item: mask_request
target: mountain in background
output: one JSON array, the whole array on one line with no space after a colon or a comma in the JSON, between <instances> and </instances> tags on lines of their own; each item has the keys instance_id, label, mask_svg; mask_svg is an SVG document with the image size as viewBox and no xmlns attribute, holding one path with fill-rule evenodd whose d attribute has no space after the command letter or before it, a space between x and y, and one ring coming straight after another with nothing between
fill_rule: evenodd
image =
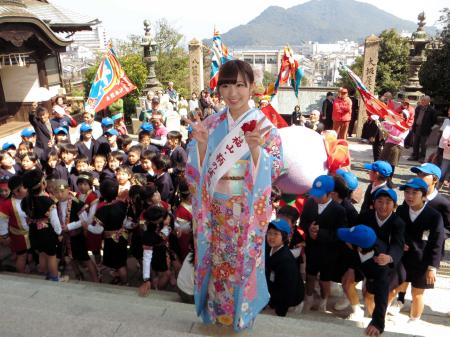
<instances>
[{"instance_id":1,"label":"mountain in background","mask_svg":"<svg viewBox=\"0 0 450 337\"><path fill-rule=\"evenodd\" d=\"M240 25L221 35L226 45L233 48L277 48L289 44L293 46L300 45L307 41L316 41L320 43L329 43L346 39L361 42L368 36L372 34L377 35L385 29L394 28L398 31L406 30L412 33L417 29L417 24L411 21L401 19L372 5L352 0L314 0L287 9L277 6L270 6L258 16L245 25Z\"/></svg>"}]
</instances>

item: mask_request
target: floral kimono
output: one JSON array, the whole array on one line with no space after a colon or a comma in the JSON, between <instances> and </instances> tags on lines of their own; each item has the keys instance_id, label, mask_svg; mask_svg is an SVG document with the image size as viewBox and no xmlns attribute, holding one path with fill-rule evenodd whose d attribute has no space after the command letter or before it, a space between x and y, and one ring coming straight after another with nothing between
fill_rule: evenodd
<instances>
[{"instance_id":1,"label":"floral kimono","mask_svg":"<svg viewBox=\"0 0 450 337\"><path fill-rule=\"evenodd\" d=\"M281 140L275 127L265 134L258 162L254 163L244 136L245 127L265 117L259 109L252 109L243 114L238 120L234 121L226 109L207 118L203 123L209 131L208 145L203 163L199 161L197 141L192 141L188 147L189 154L186 174L192 194L193 224L196 251L195 272L195 290L194 294L197 313L205 323L218 323L232 327L237 331L251 327L256 316L268 303L269 297L265 276L264 256L266 231L271 215L271 195L272 183L280 174L283 168ZM260 129L272 124L267 119Z\"/></svg>"}]
</instances>

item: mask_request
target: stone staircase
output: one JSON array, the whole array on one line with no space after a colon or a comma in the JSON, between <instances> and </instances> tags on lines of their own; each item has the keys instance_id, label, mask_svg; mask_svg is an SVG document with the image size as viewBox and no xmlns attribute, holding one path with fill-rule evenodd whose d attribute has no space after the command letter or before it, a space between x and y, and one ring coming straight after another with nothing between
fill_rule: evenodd
<instances>
[{"instance_id":1,"label":"stone staircase","mask_svg":"<svg viewBox=\"0 0 450 337\"><path fill-rule=\"evenodd\" d=\"M285 319L268 314L259 315L253 329L236 334L230 329L203 325L195 314L193 306L179 302L178 295L172 292L154 291L146 298L138 297L136 288L123 287L74 281L53 283L34 276L26 276L10 273L0 273L0 336L5 337L25 336L29 337L76 336L90 337L99 336L120 337L135 336L217 336L232 335L266 337L272 336L335 337L365 336L361 324L341 319L331 314L321 314L313 312L307 314L291 313ZM425 334L419 334L417 330L411 331L400 325L393 329L388 321L387 330L393 330L398 332L386 332L382 335L387 337L402 336L425 336L430 329L424 328ZM450 328L439 325L437 331L432 323L434 337L450 335ZM368 318L363 325L367 325Z\"/></svg>"}]
</instances>

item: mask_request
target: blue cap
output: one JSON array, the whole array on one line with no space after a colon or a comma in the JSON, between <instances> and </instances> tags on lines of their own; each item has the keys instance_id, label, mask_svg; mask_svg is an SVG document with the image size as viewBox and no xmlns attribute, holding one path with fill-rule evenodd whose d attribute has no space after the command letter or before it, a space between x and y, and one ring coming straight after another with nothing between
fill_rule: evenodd
<instances>
[{"instance_id":1,"label":"blue cap","mask_svg":"<svg viewBox=\"0 0 450 337\"><path fill-rule=\"evenodd\" d=\"M399 187L400 190L405 190L406 188L410 188L427 191L428 190L428 186L426 182L423 179L416 177L407 181L407 183Z\"/></svg>"},{"instance_id":2,"label":"blue cap","mask_svg":"<svg viewBox=\"0 0 450 337\"><path fill-rule=\"evenodd\" d=\"M358 186L358 181L357 177L353 173L342 169L338 169L336 172L336 174L337 174L343 178L345 182L348 189L352 191L355 190Z\"/></svg>"},{"instance_id":3,"label":"blue cap","mask_svg":"<svg viewBox=\"0 0 450 337\"><path fill-rule=\"evenodd\" d=\"M396 192L392 189L383 187L376 190L373 197L374 200L378 198L379 196L384 195L385 195L391 198L394 202L395 203L397 203L397 196Z\"/></svg>"},{"instance_id":4,"label":"blue cap","mask_svg":"<svg viewBox=\"0 0 450 337\"><path fill-rule=\"evenodd\" d=\"M108 117L106 117L102 119L101 124L103 126L115 125L114 124L114 123L112 119Z\"/></svg>"},{"instance_id":5,"label":"blue cap","mask_svg":"<svg viewBox=\"0 0 450 337\"><path fill-rule=\"evenodd\" d=\"M154 130L153 124L148 122L144 122L140 127L141 130L146 132L150 132Z\"/></svg>"},{"instance_id":6,"label":"blue cap","mask_svg":"<svg viewBox=\"0 0 450 337\"><path fill-rule=\"evenodd\" d=\"M22 130L20 135L22 136L20 137L30 137L35 135L36 134L35 130L31 127L27 127L29 128L26 128Z\"/></svg>"},{"instance_id":7,"label":"blue cap","mask_svg":"<svg viewBox=\"0 0 450 337\"><path fill-rule=\"evenodd\" d=\"M107 130L105 133L106 134L118 136L119 134L117 130L112 128L112 129Z\"/></svg>"},{"instance_id":8,"label":"blue cap","mask_svg":"<svg viewBox=\"0 0 450 337\"><path fill-rule=\"evenodd\" d=\"M427 175L433 175L437 177L439 180L441 177L441 169L437 166L435 164L429 163L423 163L422 165L413 167L409 170L412 170L410 171L417 174L422 173L423 173Z\"/></svg>"},{"instance_id":9,"label":"blue cap","mask_svg":"<svg viewBox=\"0 0 450 337\"><path fill-rule=\"evenodd\" d=\"M82 123L80 127L80 131L82 132L86 132L91 131L93 130L91 125L86 123Z\"/></svg>"},{"instance_id":10,"label":"blue cap","mask_svg":"<svg viewBox=\"0 0 450 337\"><path fill-rule=\"evenodd\" d=\"M339 239L343 241L365 249L370 248L376 243L377 237L373 229L365 225L361 224L350 228L339 228L337 232Z\"/></svg>"},{"instance_id":11,"label":"blue cap","mask_svg":"<svg viewBox=\"0 0 450 337\"><path fill-rule=\"evenodd\" d=\"M326 175L321 175L315 179L312 187L309 192L310 195L314 197L320 198L329 193L334 191L335 185L333 177Z\"/></svg>"},{"instance_id":12,"label":"blue cap","mask_svg":"<svg viewBox=\"0 0 450 337\"><path fill-rule=\"evenodd\" d=\"M53 132L55 135L60 133L63 132L66 136L68 133L68 132L66 128L64 127L59 127L55 129L54 128Z\"/></svg>"},{"instance_id":13,"label":"blue cap","mask_svg":"<svg viewBox=\"0 0 450 337\"><path fill-rule=\"evenodd\" d=\"M4 143L2 146L2 150L6 151L7 150L11 148L12 146L15 150L17 148L15 144L14 143L6 142L8 143Z\"/></svg>"},{"instance_id":14,"label":"blue cap","mask_svg":"<svg viewBox=\"0 0 450 337\"><path fill-rule=\"evenodd\" d=\"M384 161L377 161L371 164L364 164L364 168L369 170L377 172L380 174L385 177L389 177L392 173L392 167L388 162Z\"/></svg>"},{"instance_id":15,"label":"blue cap","mask_svg":"<svg viewBox=\"0 0 450 337\"><path fill-rule=\"evenodd\" d=\"M282 219L274 219L276 220L272 220L269 224L269 226L271 225L275 227L276 229L289 235L290 235L291 231L291 229L289 225L286 220Z\"/></svg>"},{"instance_id":16,"label":"blue cap","mask_svg":"<svg viewBox=\"0 0 450 337\"><path fill-rule=\"evenodd\" d=\"M188 125L187 129L188 133L191 133L193 130L192 126L190 125Z\"/></svg>"}]
</instances>

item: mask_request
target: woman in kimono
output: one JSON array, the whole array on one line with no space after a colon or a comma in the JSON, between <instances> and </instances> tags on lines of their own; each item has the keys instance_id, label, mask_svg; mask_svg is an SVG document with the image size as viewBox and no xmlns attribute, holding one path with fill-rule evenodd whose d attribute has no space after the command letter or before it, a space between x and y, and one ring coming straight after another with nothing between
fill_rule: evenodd
<instances>
[{"instance_id":1,"label":"woman in kimono","mask_svg":"<svg viewBox=\"0 0 450 337\"><path fill-rule=\"evenodd\" d=\"M270 300L265 277L264 254L264 245L267 226L271 216L271 197L272 183L280 174L283 167L281 141L276 128L264 116L260 110L250 108L248 103L254 86L254 76L251 66L241 60L233 60L222 65L219 72L218 89L227 106L223 111L210 116L202 122L197 115L195 121L186 121L192 126L193 141L189 143L188 150L189 154L186 172L192 194L193 226L196 253L195 270L195 300L197 313L205 323L217 323L227 326L231 326L237 331L251 327L256 316Z\"/></svg>"}]
</instances>

